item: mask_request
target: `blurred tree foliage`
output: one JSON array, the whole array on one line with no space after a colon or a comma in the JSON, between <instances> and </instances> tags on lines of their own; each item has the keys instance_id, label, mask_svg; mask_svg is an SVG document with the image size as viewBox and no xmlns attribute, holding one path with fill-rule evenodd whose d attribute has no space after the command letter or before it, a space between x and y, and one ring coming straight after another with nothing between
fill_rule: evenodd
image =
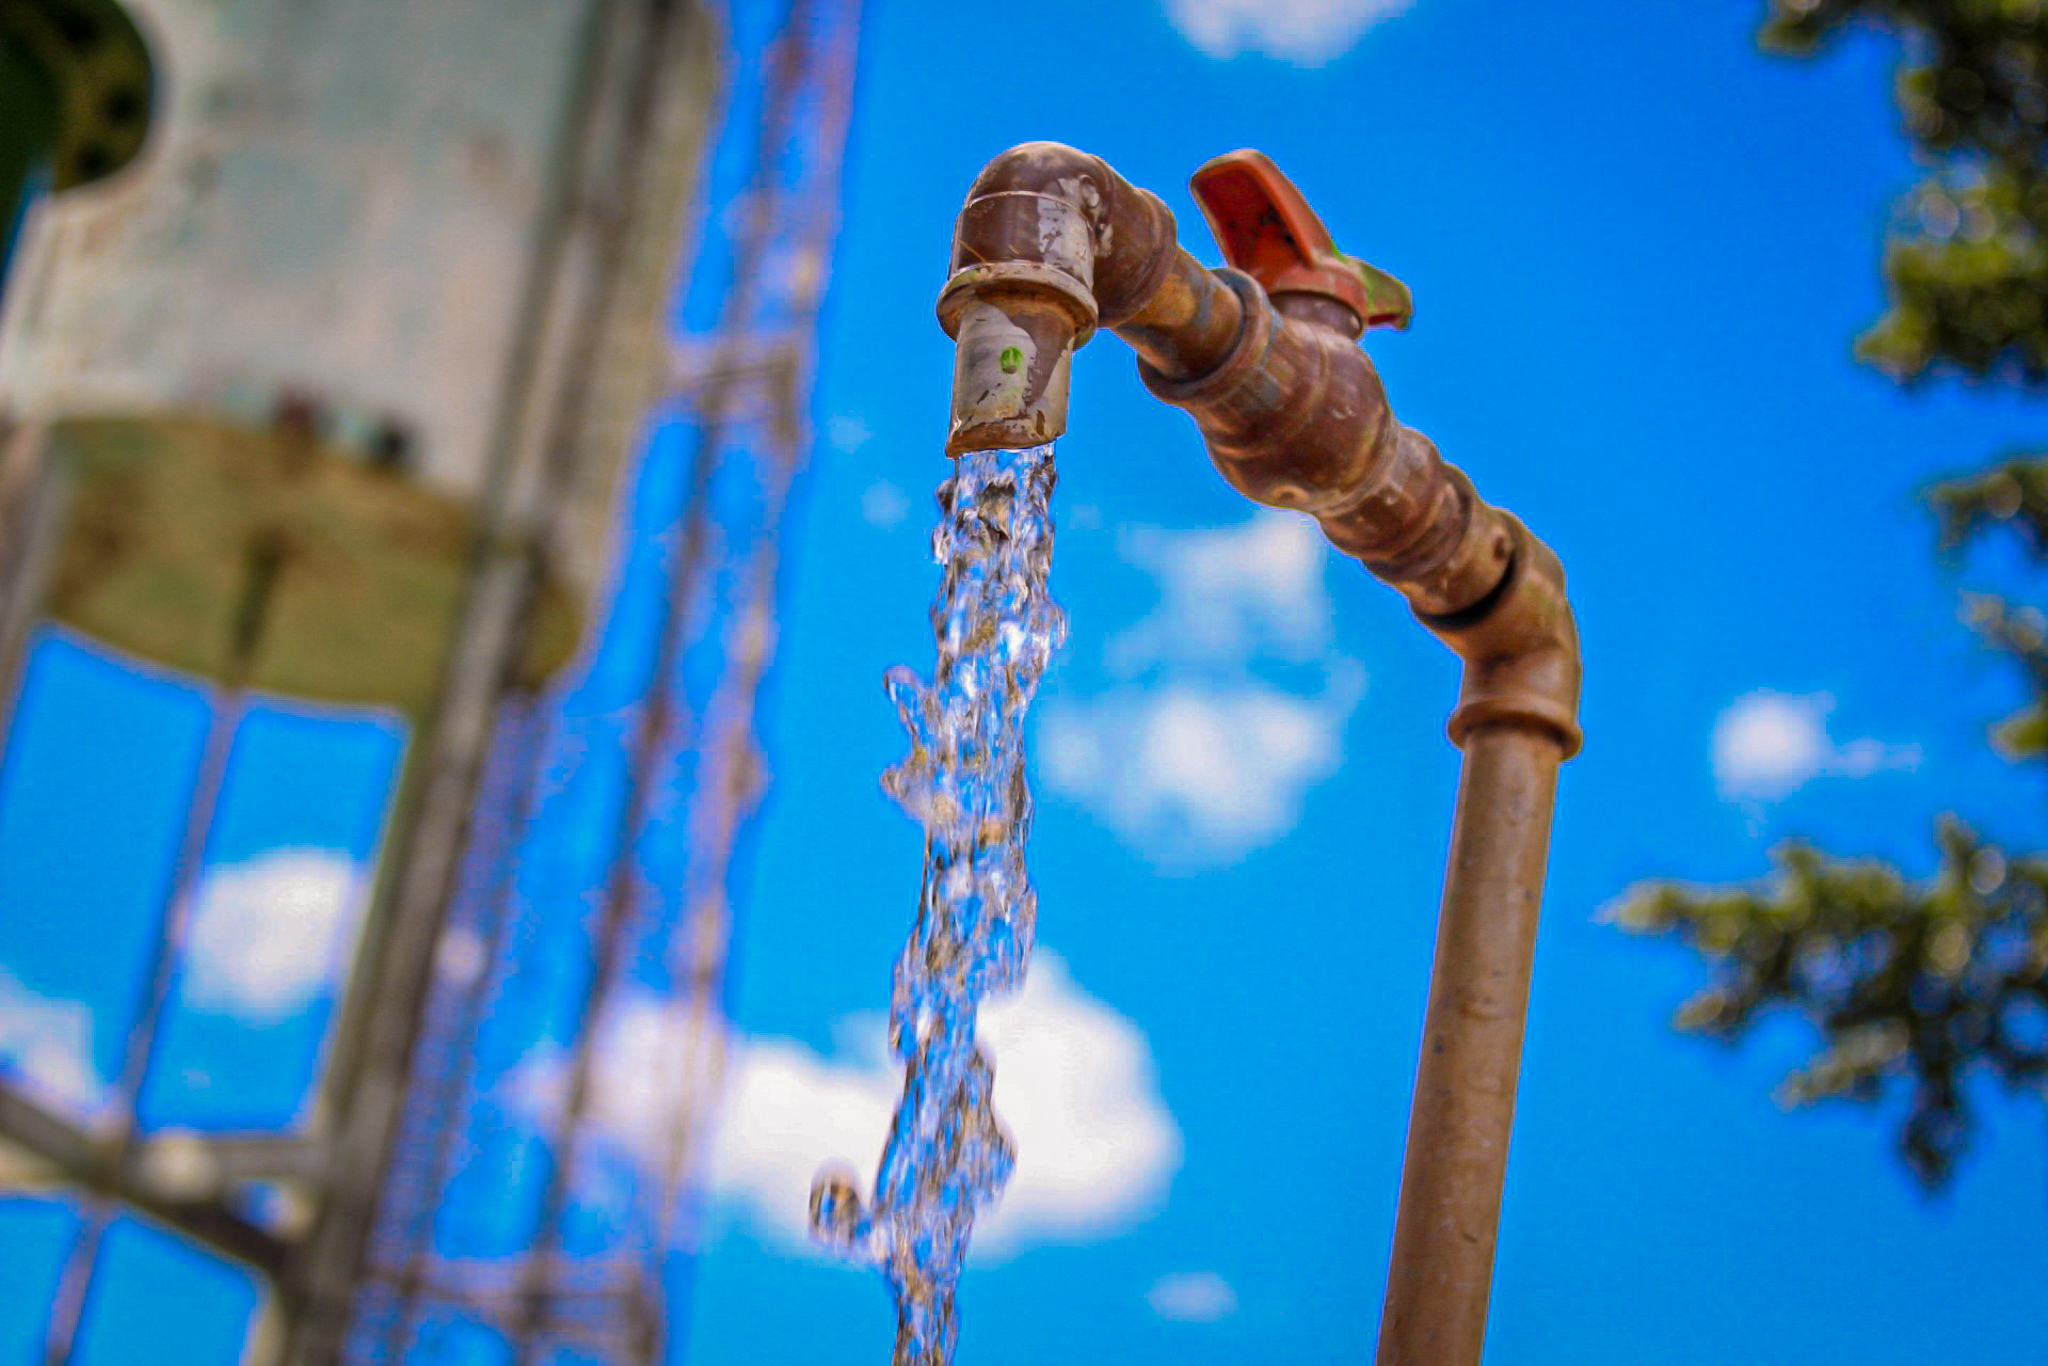
<instances>
[{"instance_id":1,"label":"blurred tree foliage","mask_svg":"<svg viewBox=\"0 0 2048 1366\"><path fill-rule=\"evenodd\" d=\"M1762 37L1769 48L1803 55L1851 25L1875 26L1897 35L1905 51L1895 90L1906 135L1925 154L1931 172L1902 202L1884 261L1892 309L1862 340L1861 355L1904 381L1944 372L2033 383L2048 379L2048 124L2048 5L2032 0L1775 0Z\"/></svg>"},{"instance_id":2,"label":"blurred tree foliage","mask_svg":"<svg viewBox=\"0 0 2048 1366\"><path fill-rule=\"evenodd\" d=\"M1819 1027L1825 1046L1778 1093L1787 1105L1838 1097L1874 1103L1895 1088L1909 1095L1899 1143L1912 1174L1931 1187L1946 1181L1970 1134L1966 1077L1987 1072L2009 1086L2039 1091L2048 1073L2048 859L2012 860L1952 819L1937 829L1942 868L1932 880L1919 884L1887 865L1836 860L1801 842L1774 850L1777 872L1764 888L1709 890L1662 884L1634 889L1618 908L1620 923L1643 932L1675 932L1715 964L1717 980L1679 1009L1677 1026L1732 1041L1772 1006L1793 1006Z\"/></svg>"},{"instance_id":3,"label":"blurred tree foliage","mask_svg":"<svg viewBox=\"0 0 2048 1366\"><path fill-rule=\"evenodd\" d=\"M1780 1088L1783 1101L1906 1099L1898 1143L1911 1173L1930 1188L1949 1179L1973 1127L1967 1082L1984 1077L2048 1098L2048 857L2008 855L1950 817L1936 829L1939 871L1923 882L1883 864L1842 860L1798 841L1773 851L1774 873L1758 885L1714 890L1659 883L1633 889L1614 907L1614 919L1632 931L1675 934L1712 963L1714 981L1679 1010L1678 1027L1732 1041L1771 1008L1795 1010L1820 1031L1821 1050ZM2048 0L1773 0L1762 41L1775 50L1807 55L1848 27L1876 28L1897 38L1904 52L1895 90L1906 133L1929 168L1923 182L1901 200L1883 262L1891 307L1858 344L1861 357L1905 384L1942 376L2036 388L2048 382ZM2021 455L1929 491L1944 548L1953 551L1989 534L2013 539L2037 568L2048 561L2048 455ZM1965 596L1964 620L2019 668L2030 700L1992 733L1999 750L2016 764L2048 765L2048 631L2042 611L1986 594Z\"/></svg>"}]
</instances>

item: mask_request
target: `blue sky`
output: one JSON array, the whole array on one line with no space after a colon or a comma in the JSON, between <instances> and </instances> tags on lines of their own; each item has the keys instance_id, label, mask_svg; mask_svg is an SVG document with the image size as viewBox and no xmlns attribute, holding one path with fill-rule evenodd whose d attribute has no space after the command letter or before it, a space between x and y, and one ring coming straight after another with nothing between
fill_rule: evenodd
<instances>
[{"instance_id":1,"label":"blue sky","mask_svg":"<svg viewBox=\"0 0 2048 1366\"><path fill-rule=\"evenodd\" d=\"M764 733L775 784L741 865L731 1003L740 1041L686 1322L689 1361L831 1364L882 1360L893 1330L882 1286L793 1242L811 1169L826 1155L871 1171L893 1082L876 1062L891 965L914 910L919 836L875 785L903 743L879 679L892 663L929 668L929 489L940 479L949 349L931 316L954 213L973 173L1002 146L1034 137L1074 142L1166 197L1197 254L1213 257L1184 179L1215 153L1256 145L1289 171L1347 249L1397 273L1416 294L1415 329L1370 340L1396 410L1558 549L1571 577L1586 649L1585 752L1564 772L1487 1355L1501 1363L2026 1361L2037 1353L2048 1181L2039 1108L1986 1096L1980 1142L1947 1196L1921 1197L1890 1157L1888 1116L1844 1108L1782 1114L1768 1094L1807 1042L1788 1021L1732 1052L1671 1034L1668 1013L1700 979L1687 955L1598 924L1599 908L1639 877L1746 878L1792 833L1926 870L1932 818L1951 809L1998 837L2035 841L2039 792L1981 743L2017 688L1955 622L1955 590L2009 566L1937 564L1916 489L2037 435L2021 399L1942 385L1905 395L1850 360L1852 337L1880 311L1877 236L1916 169L1895 133L1889 46L1860 37L1812 64L1759 56L1752 4L1523 6L1478 0L1044 3L988 39L950 4L879 0L871 7L815 411L820 441L790 527L785 605ZM1457 668L1387 591L1287 520L1257 515L1213 475L1185 418L1149 399L1108 336L1077 358L1053 583L1071 624L1035 723L1040 971L990 1030L1020 1174L962 1291L962 1362L1370 1360L1457 761L1442 732ZM0 1050L65 1049L121 985L126 956L80 950L81 916L135 917L163 872L202 719L192 694L60 641L41 651L0 793ZM250 727L213 854L220 935L281 866L336 936L398 752L392 728L276 708ZM287 954L268 971L217 971L175 1016L162 1110L184 1124L266 1123L293 1112L327 1007L326 979ZM124 1361L146 1316L181 1315L193 1361L225 1361L251 1298L231 1273L169 1304L145 1268L186 1255L131 1228L94 1359ZM45 1284L60 1210L0 1205L0 1286ZM0 1361L25 1361L27 1294L0 1303ZM613 1047L627 1069L663 1036L628 1019ZM626 613L603 660L635 650ZM100 1029L88 1050L104 1072L115 1040Z\"/></svg>"}]
</instances>

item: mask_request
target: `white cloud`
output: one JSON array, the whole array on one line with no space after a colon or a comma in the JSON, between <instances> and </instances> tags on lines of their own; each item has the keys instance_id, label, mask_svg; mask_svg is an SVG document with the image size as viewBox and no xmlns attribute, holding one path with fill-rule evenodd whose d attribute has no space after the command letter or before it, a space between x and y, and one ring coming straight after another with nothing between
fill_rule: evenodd
<instances>
[{"instance_id":1,"label":"white cloud","mask_svg":"<svg viewBox=\"0 0 2048 1366\"><path fill-rule=\"evenodd\" d=\"M479 980L490 967L487 945L482 935L468 926L456 925L445 930L435 954L435 975L458 988L467 988Z\"/></svg>"},{"instance_id":2,"label":"white cloud","mask_svg":"<svg viewBox=\"0 0 2048 1366\"><path fill-rule=\"evenodd\" d=\"M93 1018L85 1003L39 995L0 968L0 1071L48 1103L75 1113L91 1114L103 1099L105 1084L92 1059Z\"/></svg>"},{"instance_id":3,"label":"white cloud","mask_svg":"<svg viewBox=\"0 0 2048 1366\"><path fill-rule=\"evenodd\" d=\"M1224 60L1244 52L1255 52L1305 67L1320 66L1346 53L1369 28L1408 9L1413 0L1165 0L1169 21L1190 43L1210 57Z\"/></svg>"},{"instance_id":4,"label":"white cloud","mask_svg":"<svg viewBox=\"0 0 2048 1366\"><path fill-rule=\"evenodd\" d=\"M1827 694L1792 695L1762 689L1739 698L1718 716L1711 737L1711 760L1716 784L1725 799L1767 801L1784 797L1815 777L1864 777L1885 770L1913 770L1922 756L1918 745L1894 745L1865 737L1838 743L1829 732L1828 717L1835 703Z\"/></svg>"},{"instance_id":5,"label":"white cloud","mask_svg":"<svg viewBox=\"0 0 2048 1366\"><path fill-rule=\"evenodd\" d=\"M1220 1276L1212 1272L1192 1272L1162 1276L1147 1292L1147 1302L1159 1317L1182 1322L1215 1322L1234 1312L1237 1306L1237 1297L1232 1287Z\"/></svg>"},{"instance_id":6,"label":"white cloud","mask_svg":"<svg viewBox=\"0 0 2048 1366\"><path fill-rule=\"evenodd\" d=\"M997 1205L977 1222L976 1251L996 1255L1029 1244L1080 1241L1115 1233L1155 1206L1180 1158L1180 1134L1158 1093L1149 1046L1136 1025L1075 985L1059 958L1041 948L1021 994L983 1010L979 1034L995 1058L995 1107L1018 1145L1017 1169ZM849 1042L828 1058L791 1039L734 1039L706 1179L715 1202L787 1247L809 1249L808 1200L812 1180L827 1163L849 1164L871 1179L902 1087L902 1069L886 1055L883 1017L860 1014L841 1021L836 1034ZM644 1166L665 1163L683 1077L707 1085L701 1059L690 1061L680 1007L645 995L628 1000L607 1028L600 1053L598 1122L615 1147ZM528 1059L512 1082L515 1108L532 1115L552 1103L560 1087L561 1058L556 1055Z\"/></svg>"},{"instance_id":7,"label":"white cloud","mask_svg":"<svg viewBox=\"0 0 2048 1366\"><path fill-rule=\"evenodd\" d=\"M878 481L867 488L862 495L860 505L863 518L871 525L884 529L892 528L902 522L910 510L909 500L902 490L888 481Z\"/></svg>"},{"instance_id":8,"label":"white cloud","mask_svg":"<svg viewBox=\"0 0 2048 1366\"><path fill-rule=\"evenodd\" d=\"M1333 609L1322 579L1329 552L1313 521L1298 514L1263 511L1237 526L1179 532L1137 528L1122 539L1125 557L1155 575L1161 596L1156 610L1109 641L1103 653L1109 671L1129 681L1093 697L1048 697L1038 725L1035 750L1047 788L1075 800L1156 863L1186 867L1229 862L1280 837L1298 820L1307 791L1338 768L1346 725L1363 692L1363 673L1357 663L1332 651ZM1254 668L1277 664L1304 688L1282 688Z\"/></svg>"},{"instance_id":9,"label":"white cloud","mask_svg":"<svg viewBox=\"0 0 2048 1366\"><path fill-rule=\"evenodd\" d=\"M1161 863L1188 866L1225 864L1280 837L1297 822L1308 790L1340 767L1345 727L1362 693L1362 672L1343 660L1318 697L1303 698L1247 681L1224 686L1180 684L1151 689L1121 689L1095 699L1047 706L1037 734L1038 757L1047 786L1082 803L1125 839Z\"/></svg>"},{"instance_id":10,"label":"white cloud","mask_svg":"<svg viewBox=\"0 0 2048 1366\"><path fill-rule=\"evenodd\" d=\"M599 1026L591 1112L595 1124L614 1154L626 1157L643 1175L668 1171L675 1143L702 1118L684 1107L716 1092L726 1046L723 1023L693 1018L689 1000L656 995L643 989L622 995ZM505 1081L509 1110L533 1123L553 1114L562 1102L567 1066L566 1050L554 1045L534 1048Z\"/></svg>"},{"instance_id":11,"label":"white cloud","mask_svg":"<svg viewBox=\"0 0 2048 1366\"><path fill-rule=\"evenodd\" d=\"M1058 956L1040 951L1021 994L986 1009L979 1033L996 1061L995 1104L1019 1147L1017 1174L987 1223L986 1250L998 1251L1032 1242L1075 1241L1119 1230L1157 1206L1182 1155L1181 1135L1159 1093L1149 1043L1136 1024L1075 985Z\"/></svg>"},{"instance_id":12,"label":"white cloud","mask_svg":"<svg viewBox=\"0 0 2048 1366\"><path fill-rule=\"evenodd\" d=\"M1157 1204L1182 1153L1179 1132L1158 1094L1148 1042L1133 1023L1076 986L1057 956L1040 949L1020 995L984 1009L978 1033L994 1057L996 1111L1015 1141L1018 1165L996 1206L977 1221L976 1252L997 1256L1028 1244L1085 1241L1121 1230ZM849 1162L866 1177L873 1174L902 1084L901 1067L885 1056L883 1019L864 1016L843 1023L841 1034L863 1041L851 1055L828 1060L789 1040L763 1040L742 1044L737 1053L714 1151L711 1189L760 1228L790 1245L806 1244L809 1185L822 1165Z\"/></svg>"},{"instance_id":13,"label":"white cloud","mask_svg":"<svg viewBox=\"0 0 2048 1366\"><path fill-rule=\"evenodd\" d=\"M1299 514L1264 510L1237 526L1176 532L1140 527L1126 533L1121 546L1126 558L1156 575L1162 597L1157 611L1111 640L1105 649L1105 661L1115 672L1131 673L1156 664L1239 664L1258 653L1295 662L1316 658L1329 648L1332 608L1321 577L1328 550L1313 520Z\"/></svg>"},{"instance_id":14,"label":"white cloud","mask_svg":"<svg viewBox=\"0 0 2048 1366\"><path fill-rule=\"evenodd\" d=\"M262 1020L279 1018L300 1008L327 989L341 970L344 935L353 930L364 888L361 870L353 860L331 850L289 849L208 870L200 886L189 931L182 989L186 1000L196 1007Z\"/></svg>"},{"instance_id":15,"label":"white cloud","mask_svg":"<svg viewBox=\"0 0 2048 1366\"><path fill-rule=\"evenodd\" d=\"M836 415L828 421L828 433L832 445L841 451L852 452L860 448L871 438L872 432L865 420L855 415Z\"/></svg>"}]
</instances>

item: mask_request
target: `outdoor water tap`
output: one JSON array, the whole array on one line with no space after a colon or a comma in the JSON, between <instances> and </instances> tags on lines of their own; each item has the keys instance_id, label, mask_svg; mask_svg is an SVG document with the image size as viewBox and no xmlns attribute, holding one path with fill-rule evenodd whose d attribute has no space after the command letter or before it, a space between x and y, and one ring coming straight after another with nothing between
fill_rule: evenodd
<instances>
[{"instance_id":1,"label":"outdoor water tap","mask_svg":"<svg viewBox=\"0 0 2048 1366\"><path fill-rule=\"evenodd\" d=\"M948 453L1037 445L1064 434L1071 352L1107 326L1133 347L1147 388L1192 415L1225 479L1257 504L1311 513L1332 543L1402 591L1421 620L1471 663L1449 730L1456 741L1481 721L1513 720L1552 733L1568 756L1577 749L1578 651L1556 557L1511 516L1488 505L1424 435L1394 420L1376 370L1355 340L1368 327L1406 327L1413 311L1408 289L1390 274L1342 254L1297 188L1260 152L1238 151L1206 164L1191 178L1193 191L1230 264L1210 271L1178 245L1173 215L1157 197L1131 185L1099 159L1057 143L1026 143L998 155L977 178L956 224L951 275L938 300L938 318L957 344Z\"/></svg>"},{"instance_id":2,"label":"outdoor water tap","mask_svg":"<svg viewBox=\"0 0 2048 1366\"><path fill-rule=\"evenodd\" d=\"M1479 1363L1558 765L1577 751L1580 658L1559 560L1512 515L1488 505L1424 435L1394 420L1376 370L1356 341L1368 327L1406 327L1413 309L1408 290L1390 274L1342 254L1300 193L1263 154L1240 150L1201 167L1191 186L1229 265L1210 271L1179 246L1171 211L1091 155L1043 141L1004 151L978 175L955 227L951 275L937 303L940 322L957 344L948 453L1036 446L1064 433L1071 353L1106 326L1132 346L1150 392L1192 415L1223 477L1255 503L1312 514L1330 541L1402 592L1423 624L1458 653L1466 664L1449 731L1463 761L1378 1351L1379 1366L1475 1366Z\"/></svg>"}]
</instances>

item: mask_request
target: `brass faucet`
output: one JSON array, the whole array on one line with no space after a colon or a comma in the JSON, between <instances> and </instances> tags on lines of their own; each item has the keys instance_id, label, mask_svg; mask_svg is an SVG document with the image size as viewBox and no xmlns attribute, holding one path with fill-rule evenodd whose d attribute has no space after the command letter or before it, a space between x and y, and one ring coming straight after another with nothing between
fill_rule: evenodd
<instances>
[{"instance_id":1,"label":"brass faucet","mask_svg":"<svg viewBox=\"0 0 2048 1366\"><path fill-rule=\"evenodd\" d=\"M948 453L1039 444L1064 433L1071 352L1105 325L1137 351L1141 379L1156 396L1191 413L1223 477L1255 503L1312 514L1332 543L1403 592L1419 620L1465 661L1459 698L1447 728L1463 759L1377 1356L1379 1366L1476 1366L1480 1360L1557 770L1578 748L1579 649L1558 558L1512 516L1487 504L1426 437L1394 420L1375 367L1355 342L1367 327L1408 325L1412 300L1393 276L1342 254L1295 186L1261 153L1240 150L1202 166L1191 187L1230 265L1210 271L1179 246L1171 211L1092 155L1043 141L1006 150L978 175L956 226L951 276L938 301L939 320L957 344Z\"/></svg>"}]
</instances>

